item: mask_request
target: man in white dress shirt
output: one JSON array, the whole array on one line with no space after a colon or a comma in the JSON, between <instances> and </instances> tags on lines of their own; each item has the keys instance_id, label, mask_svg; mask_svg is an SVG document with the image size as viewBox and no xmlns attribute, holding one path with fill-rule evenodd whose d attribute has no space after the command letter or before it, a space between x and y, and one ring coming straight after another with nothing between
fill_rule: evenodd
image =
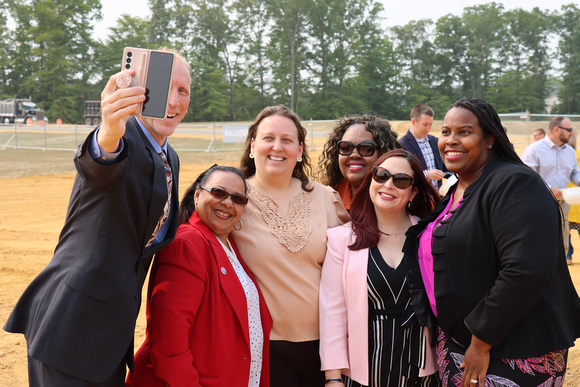
<instances>
[{"instance_id":1,"label":"man in white dress shirt","mask_svg":"<svg viewBox=\"0 0 580 387\"><path fill-rule=\"evenodd\" d=\"M569 229L568 216L570 209L570 205L563 200L561 189L567 187L570 180L573 184L580 185L580 169L577 162L575 150L571 146L567 144L570 139L573 130L571 121L567 118L562 116L556 116L549 123L548 133L546 137L529 145L524 151L521 158L529 166L534 170L543 178L561 206L564 215L563 234L564 245L567 257L569 246ZM571 258L568 258L568 263L571 263Z\"/></svg>"}]
</instances>

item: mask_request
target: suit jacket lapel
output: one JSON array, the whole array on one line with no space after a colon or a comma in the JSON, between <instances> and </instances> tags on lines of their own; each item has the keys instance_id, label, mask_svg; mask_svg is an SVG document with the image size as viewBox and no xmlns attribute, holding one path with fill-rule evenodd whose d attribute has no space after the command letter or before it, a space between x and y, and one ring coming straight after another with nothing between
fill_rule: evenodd
<instances>
[{"instance_id":1,"label":"suit jacket lapel","mask_svg":"<svg viewBox=\"0 0 580 387\"><path fill-rule=\"evenodd\" d=\"M245 293L232 265L223 248L211 230L201 220L194 211L189 220L190 224L199 230L209 243L214 254L220 286L234 311L239 322L248 348L250 348L248 314ZM239 258L239 252L234 248Z\"/></svg>"},{"instance_id":2,"label":"suit jacket lapel","mask_svg":"<svg viewBox=\"0 0 580 387\"><path fill-rule=\"evenodd\" d=\"M348 320L349 342L354 351L350 358L351 365L353 369L368 370L368 358L364 351L368 349L368 297L367 274L369 248L365 248L357 251L352 251L346 248L345 255L345 261L348 257L346 278L347 280L347 304L356 307L353 311L348 313ZM355 237L351 232L347 246L354 242Z\"/></svg>"},{"instance_id":3,"label":"suit jacket lapel","mask_svg":"<svg viewBox=\"0 0 580 387\"><path fill-rule=\"evenodd\" d=\"M445 171L446 170L442 159L440 156L440 154L438 146L438 140L436 137L432 136L428 136L430 145L431 145L432 150L434 158L435 168L438 169Z\"/></svg>"},{"instance_id":4,"label":"suit jacket lapel","mask_svg":"<svg viewBox=\"0 0 580 387\"><path fill-rule=\"evenodd\" d=\"M223 248L213 233L208 228L207 231L212 234L207 236L214 251L219 272L219 279L220 285L234 312L240 324L248 348L250 349L249 328L247 303L244 290L236 273L232 265ZM238 258L240 253L236 251Z\"/></svg>"},{"instance_id":5,"label":"suit jacket lapel","mask_svg":"<svg viewBox=\"0 0 580 387\"><path fill-rule=\"evenodd\" d=\"M423 167L423 169L426 169L427 168L424 156L417 140L413 137L413 145L415 148L415 153L421 163Z\"/></svg>"},{"instance_id":6,"label":"suit jacket lapel","mask_svg":"<svg viewBox=\"0 0 580 387\"><path fill-rule=\"evenodd\" d=\"M127 131L131 128L139 133L139 137L147 152L147 156L153 161L153 183L151 193L151 198L148 209L149 214L158 214L158 217L153 216L149 216L147 220L145 240L147 240L152 234L156 226L163 211L167 198L167 184L163 162L161 158L157 153L155 149L143 132L135 117L130 117L127 123ZM177 201L177 175L173 177L173 191L176 195L173 195ZM158 249L154 247L151 251L157 251ZM173 163L170 158L170 165ZM173 164L177 163L175 160Z\"/></svg>"},{"instance_id":7,"label":"suit jacket lapel","mask_svg":"<svg viewBox=\"0 0 580 387\"><path fill-rule=\"evenodd\" d=\"M426 164L421 150L419 145L417 141L413 135L410 130L409 130L405 136L408 136L409 141L407 141L410 147L409 151L417 156L417 157L421 163L424 169L426 168Z\"/></svg>"},{"instance_id":8,"label":"suit jacket lapel","mask_svg":"<svg viewBox=\"0 0 580 387\"><path fill-rule=\"evenodd\" d=\"M201 232L210 245L215 257L216 264L220 286L234 311L239 322L247 344L250 349L250 339L246 295L238 277L226 253L213 232L201 220L198 215L194 212L189 219L190 223ZM239 252L234 248L239 258Z\"/></svg>"}]
</instances>

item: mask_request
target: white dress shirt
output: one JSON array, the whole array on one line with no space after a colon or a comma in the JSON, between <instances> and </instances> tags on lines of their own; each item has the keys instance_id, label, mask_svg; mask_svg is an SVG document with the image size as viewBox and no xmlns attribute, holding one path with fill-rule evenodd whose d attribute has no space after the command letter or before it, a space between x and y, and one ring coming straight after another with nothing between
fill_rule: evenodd
<instances>
[{"instance_id":1,"label":"white dress shirt","mask_svg":"<svg viewBox=\"0 0 580 387\"><path fill-rule=\"evenodd\" d=\"M547 136L545 138L529 145L524 151L521 158L523 162L529 166L541 176L550 188L555 186L560 189L566 188L570 181L576 185L580 185L580 169L577 162L575 150L570 145L566 144L558 146Z\"/></svg>"}]
</instances>

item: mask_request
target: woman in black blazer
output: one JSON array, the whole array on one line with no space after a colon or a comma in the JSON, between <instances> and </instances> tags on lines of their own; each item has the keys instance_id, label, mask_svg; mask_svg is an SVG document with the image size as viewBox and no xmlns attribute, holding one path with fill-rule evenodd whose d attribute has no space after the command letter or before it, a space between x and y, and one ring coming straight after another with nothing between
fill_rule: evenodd
<instances>
[{"instance_id":1,"label":"woman in black blazer","mask_svg":"<svg viewBox=\"0 0 580 387\"><path fill-rule=\"evenodd\" d=\"M561 218L557 203L540 177L521 161L511 146L497 114L491 105L477 99L462 99L453 104L446 113L438 146L447 168L457 174L458 182L430 215L410 230L405 248L418 251L419 264L431 306L439 320L437 345L439 369L443 385L481 386L490 385L538 386L546 382L552 385L562 385L565 374L568 349L580 335L580 301L572 283L565 259L561 235Z\"/></svg>"}]
</instances>

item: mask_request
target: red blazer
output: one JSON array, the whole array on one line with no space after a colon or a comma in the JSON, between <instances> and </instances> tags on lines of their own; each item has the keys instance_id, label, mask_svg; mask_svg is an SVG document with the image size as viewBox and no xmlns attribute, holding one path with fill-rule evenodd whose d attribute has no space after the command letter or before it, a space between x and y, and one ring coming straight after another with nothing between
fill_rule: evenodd
<instances>
[{"instance_id":1,"label":"red blazer","mask_svg":"<svg viewBox=\"0 0 580 387\"><path fill-rule=\"evenodd\" d=\"M247 387L251 362L247 305L244 291L234 270L222 247L215 236L194 212L188 223L180 226L172 243L157 255L151 274L147 306L147 325L146 340L136 354L134 372L128 376L127 386L231 386ZM259 292L261 316L264 338L261 381L260 386L269 387L269 336L272 323L261 292ZM257 287L256 281L241 258L240 261ZM232 240L229 240L239 257L239 253Z\"/></svg>"}]
</instances>

